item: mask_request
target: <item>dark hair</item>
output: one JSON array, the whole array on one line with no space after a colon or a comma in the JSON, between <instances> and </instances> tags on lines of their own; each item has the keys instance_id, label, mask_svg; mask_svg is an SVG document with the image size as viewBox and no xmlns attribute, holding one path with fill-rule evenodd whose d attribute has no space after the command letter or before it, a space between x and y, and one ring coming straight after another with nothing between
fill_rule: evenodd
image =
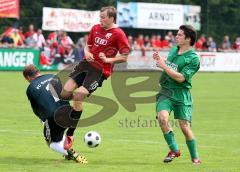
<instances>
[{"instance_id":1,"label":"dark hair","mask_svg":"<svg viewBox=\"0 0 240 172\"><path fill-rule=\"evenodd\" d=\"M114 22L116 22L116 8L112 6L108 6L106 7L102 7L100 11L101 12L105 12L103 11L107 10L107 15L109 18L112 17L114 18Z\"/></svg>"},{"instance_id":2,"label":"dark hair","mask_svg":"<svg viewBox=\"0 0 240 172\"><path fill-rule=\"evenodd\" d=\"M195 44L196 40L196 32L194 28L190 25L182 25L178 28L182 30L183 30L183 31L185 35L185 39L188 38L190 38L190 45L193 46Z\"/></svg>"},{"instance_id":3,"label":"dark hair","mask_svg":"<svg viewBox=\"0 0 240 172\"><path fill-rule=\"evenodd\" d=\"M25 78L30 77L34 77L38 74L39 74L40 71L39 70L35 65L31 64L29 65L28 65L24 68L23 73L23 75Z\"/></svg>"}]
</instances>

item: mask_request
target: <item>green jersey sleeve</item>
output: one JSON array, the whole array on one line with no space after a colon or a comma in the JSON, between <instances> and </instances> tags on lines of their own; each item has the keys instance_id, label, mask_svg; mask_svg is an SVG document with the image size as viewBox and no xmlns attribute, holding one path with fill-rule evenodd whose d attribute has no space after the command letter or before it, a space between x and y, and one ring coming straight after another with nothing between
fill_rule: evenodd
<instances>
[{"instance_id":1,"label":"green jersey sleeve","mask_svg":"<svg viewBox=\"0 0 240 172\"><path fill-rule=\"evenodd\" d=\"M191 80L192 76L199 70L200 66L200 64L198 56L194 56L196 57L194 58L190 61L190 63L185 66L184 67L180 72L184 77L186 81L187 81Z\"/></svg>"}]
</instances>

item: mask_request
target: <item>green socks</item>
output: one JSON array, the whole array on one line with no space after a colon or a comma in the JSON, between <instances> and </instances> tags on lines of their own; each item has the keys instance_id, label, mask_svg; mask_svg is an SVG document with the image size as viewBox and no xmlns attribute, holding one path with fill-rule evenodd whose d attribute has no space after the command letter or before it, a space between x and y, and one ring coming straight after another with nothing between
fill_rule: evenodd
<instances>
[{"instance_id":1,"label":"green socks","mask_svg":"<svg viewBox=\"0 0 240 172\"><path fill-rule=\"evenodd\" d=\"M165 139L170 149L170 150L175 152L179 151L179 148L176 141L174 137L174 135L172 131L170 131L166 133L165 132L164 137ZM198 152L197 154L196 141L197 140L193 139L191 140L186 140L186 143L190 153L192 159L197 158L199 157Z\"/></svg>"},{"instance_id":2,"label":"green socks","mask_svg":"<svg viewBox=\"0 0 240 172\"><path fill-rule=\"evenodd\" d=\"M166 133L165 132L164 137L165 139L170 149L170 150L175 152L179 151L179 148L174 137L174 135L172 131L170 131Z\"/></svg>"},{"instance_id":3,"label":"green socks","mask_svg":"<svg viewBox=\"0 0 240 172\"><path fill-rule=\"evenodd\" d=\"M194 139L190 140L186 140L186 144L187 144L192 160L194 158L198 158L199 156L197 152L196 145L196 140Z\"/></svg>"}]
</instances>

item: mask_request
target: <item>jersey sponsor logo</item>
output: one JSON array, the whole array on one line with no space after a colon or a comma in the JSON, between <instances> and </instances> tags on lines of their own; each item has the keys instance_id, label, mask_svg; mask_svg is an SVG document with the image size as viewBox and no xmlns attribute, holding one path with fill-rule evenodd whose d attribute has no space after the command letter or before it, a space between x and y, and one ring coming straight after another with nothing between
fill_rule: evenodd
<instances>
[{"instance_id":1,"label":"jersey sponsor logo","mask_svg":"<svg viewBox=\"0 0 240 172\"><path fill-rule=\"evenodd\" d=\"M95 41L96 44L105 45L107 44L107 40L105 39L99 38L101 37L97 37L96 36Z\"/></svg>"},{"instance_id":2,"label":"jersey sponsor logo","mask_svg":"<svg viewBox=\"0 0 240 172\"><path fill-rule=\"evenodd\" d=\"M176 64L169 61L166 61L166 64L167 66L175 71L178 71L178 65L176 65Z\"/></svg>"},{"instance_id":3,"label":"jersey sponsor logo","mask_svg":"<svg viewBox=\"0 0 240 172\"><path fill-rule=\"evenodd\" d=\"M108 33L104 36L108 39L112 36L112 33Z\"/></svg>"}]
</instances>

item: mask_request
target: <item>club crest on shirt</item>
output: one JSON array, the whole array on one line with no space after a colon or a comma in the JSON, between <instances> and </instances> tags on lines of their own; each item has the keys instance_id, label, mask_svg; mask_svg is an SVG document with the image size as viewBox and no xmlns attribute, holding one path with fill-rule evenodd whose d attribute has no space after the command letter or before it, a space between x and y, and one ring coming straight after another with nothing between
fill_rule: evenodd
<instances>
[{"instance_id":1,"label":"club crest on shirt","mask_svg":"<svg viewBox=\"0 0 240 172\"><path fill-rule=\"evenodd\" d=\"M108 39L112 36L112 33L108 33L104 36Z\"/></svg>"}]
</instances>

